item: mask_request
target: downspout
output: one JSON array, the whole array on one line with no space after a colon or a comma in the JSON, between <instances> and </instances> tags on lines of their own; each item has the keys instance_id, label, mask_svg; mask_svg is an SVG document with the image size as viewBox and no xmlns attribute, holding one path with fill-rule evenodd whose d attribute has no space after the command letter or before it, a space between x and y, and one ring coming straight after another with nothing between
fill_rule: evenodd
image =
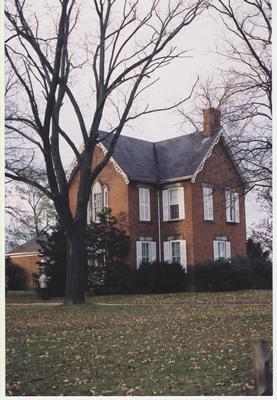
<instances>
[{"instance_id":1,"label":"downspout","mask_svg":"<svg viewBox=\"0 0 277 400\"><path fill-rule=\"evenodd\" d=\"M158 209L158 244L159 242L158 246L159 260L160 263L161 261L161 234L160 217L160 190L158 187L157 191L157 195Z\"/></svg>"},{"instance_id":2,"label":"downspout","mask_svg":"<svg viewBox=\"0 0 277 400\"><path fill-rule=\"evenodd\" d=\"M158 160L157 151L155 143L153 143L153 149L155 162L157 170L157 209L158 213L157 217L158 219L157 223L158 227L158 261L161 262L161 232L160 213L160 187L159 183L160 179L159 162Z\"/></svg>"}]
</instances>

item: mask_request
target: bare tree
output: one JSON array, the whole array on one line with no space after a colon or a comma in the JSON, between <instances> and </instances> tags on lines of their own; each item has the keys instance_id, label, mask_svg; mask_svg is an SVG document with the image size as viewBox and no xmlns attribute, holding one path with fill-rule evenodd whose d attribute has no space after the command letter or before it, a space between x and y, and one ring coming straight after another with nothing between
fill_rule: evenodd
<instances>
[{"instance_id":1,"label":"bare tree","mask_svg":"<svg viewBox=\"0 0 277 400\"><path fill-rule=\"evenodd\" d=\"M216 18L220 16L226 31L222 46L218 46L217 51L225 60L224 67L217 71L216 78L212 77L201 83L194 95L194 104L195 114L183 109L181 112L186 122L191 123L195 129L199 129L200 113L202 108L215 107L221 110L223 124L227 129L228 136L227 140L236 161L242 168L246 175L249 185L249 190L253 189L261 193L260 198L265 198L270 202L271 196L261 195L271 190L272 184L272 97L271 39L272 35L271 18L271 2L267 0L214 0L210 3L211 17Z\"/></svg>"},{"instance_id":2,"label":"bare tree","mask_svg":"<svg viewBox=\"0 0 277 400\"><path fill-rule=\"evenodd\" d=\"M5 53L11 69L25 96L20 99L26 107L13 113L7 113L6 127L10 135L9 144L15 135L22 138L41 153L47 173L49 188L45 187L37 180L30 176L30 167L36 158L36 153L18 160L15 154L8 154L6 165L6 177L37 187L54 202L57 213L65 231L67 242L67 273L65 303L84 303L85 261L85 234L87 207L92 183L103 169L112 155L125 123L141 116L159 111L171 109L175 106L162 107L154 109L147 104L141 109L132 107L141 95L156 82L157 71L185 53L174 46L174 38L192 22L206 7L204 0L171 1L151 0L143 8L138 0L93 0L87 5L80 6L75 0L61 0L52 13L51 18L56 29L53 33L50 25L41 30L42 20L33 10L33 2L15 0L6 9L8 35L5 45ZM62 159L61 148L64 143L72 150L78 163L79 177L76 212L72 215L69 200L69 185ZM92 68L85 70L88 77L88 85L93 84L93 98L90 113L91 120L88 128L74 89L75 75L84 64ZM99 128L107 114L108 104L115 104L117 120L109 131L112 136L111 144L102 161L92 168L92 158L99 140ZM65 104L70 104L78 123L83 145L81 153L67 129L63 129L63 116L62 111ZM83 13L87 14L92 13L85 28L91 35L86 32L86 57L80 60L80 54L74 46L74 37L85 27L78 24Z\"/></svg>"},{"instance_id":3,"label":"bare tree","mask_svg":"<svg viewBox=\"0 0 277 400\"><path fill-rule=\"evenodd\" d=\"M14 246L22 244L31 239L41 237L51 230L57 221L54 206L51 200L38 189L20 182L12 182L12 185L7 186L5 204L6 211L9 216L9 222L6 231L6 242L8 247L11 248Z\"/></svg>"}]
</instances>

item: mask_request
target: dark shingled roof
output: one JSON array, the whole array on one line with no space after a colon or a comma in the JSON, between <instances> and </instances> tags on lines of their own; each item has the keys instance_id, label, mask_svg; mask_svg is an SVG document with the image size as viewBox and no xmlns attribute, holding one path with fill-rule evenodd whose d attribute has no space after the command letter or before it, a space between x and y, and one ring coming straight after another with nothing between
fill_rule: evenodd
<instances>
[{"instance_id":1,"label":"dark shingled roof","mask_svg":"<svg viewBox=\"0 0 277 400\"><path fill-rule=\"evenodd\" d=\"M154 150L154 143L126 136L120 136L118 140L112 157L128 177L130 179L136 179L157 182L158 180L158 173ZM101 131L100 136L105 138L102 143L106 149L108 149L113 136Z\"/></svg>"},{"instance_id":2,"label":"dark shingled roof","mask_svg":"<svg viewBox=\"0 0 277 400\"><path fill-rule=\"evenodd\" d=\"M117 143L113 156L114 159L130 180L142 180L154 182L161 182L176 178L179 178L193 175L215 139L215 134L210 137L205 137L202 132L198 132L188 135L184 135L154 143L125 136L120 136ZM113 137L107 133L101 132L102 143L107 150Z\"/></svg>"},{"instance_id":3,"label":"dark shingled roof","mask_svg":"<svg viewBox=\"0 0 277 400\"><path fill-rule=\"evenodd\" d=\"M11 255L17 253L21 253L36 252L40 252L38 251L42 248L41 247L36 241L36 239L33 239L27 242L22 245L20 245L13 249L12 251L8 252L8 255Z\"/></svg>"}]
</instances>

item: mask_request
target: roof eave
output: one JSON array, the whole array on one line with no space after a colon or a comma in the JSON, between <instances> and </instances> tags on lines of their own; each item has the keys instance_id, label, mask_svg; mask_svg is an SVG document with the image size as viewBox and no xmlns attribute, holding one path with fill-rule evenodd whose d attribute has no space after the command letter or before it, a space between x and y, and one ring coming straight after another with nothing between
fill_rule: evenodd
<instances>
[{"instance_id":1,"label":"roof eave","mask_svg":"<svg viewBox=\"0 0 277 400\"><path fill-rule=\"evenodd\" d=\"M249 184L245 178L244 179L244 175L241 169L237 163L236 162L233 155L231 150L226 142L225 138L223 135L222 138L223 145L225 149L232 161L241 179L245 189L247 189L249 188Z\"/></svg>"}]
</instances>

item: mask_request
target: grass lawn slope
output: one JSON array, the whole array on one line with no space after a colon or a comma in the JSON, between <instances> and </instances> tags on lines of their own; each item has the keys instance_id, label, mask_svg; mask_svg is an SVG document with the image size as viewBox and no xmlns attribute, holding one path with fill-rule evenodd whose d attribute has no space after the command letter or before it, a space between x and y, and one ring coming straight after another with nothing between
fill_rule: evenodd
<instances>
[{"instance_id":1,"label":"grass lawn slope","mask_svg":"<svg viewBox=\"0 0 277 400\"><path fill-rule=\"evenodd\" d=\"M250 344L252 339L263 338L267 340L271 350L272 341L271 300L271 291L262 290L225 293L187 293L156 295L110 296L88 297L87 304L81 306L47 305L23 305L33 299L31 293L9 293L7 301L6 316L6 351L7 395L17 396L62 395L222 395L254 395L254 390ZM24 304L15 306L7 303L20 303Z\"/></svg>"}]
</instances>

